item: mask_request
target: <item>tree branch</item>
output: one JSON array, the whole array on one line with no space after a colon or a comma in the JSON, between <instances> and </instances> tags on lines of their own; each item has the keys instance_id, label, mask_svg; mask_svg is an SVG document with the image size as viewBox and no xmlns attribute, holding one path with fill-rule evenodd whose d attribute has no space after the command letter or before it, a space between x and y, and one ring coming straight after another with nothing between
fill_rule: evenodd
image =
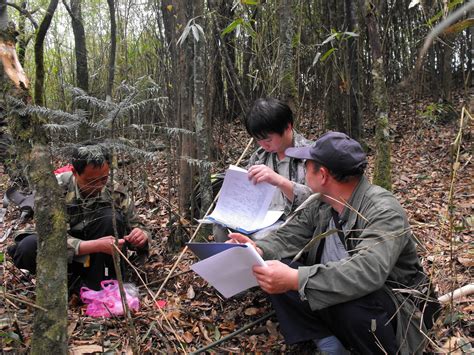
<instances>
[{"instance_id":1,"label":"tree branch","mask_svg":"<svg viewBox=\"0 0 474 355\"><path fill-rule=\"evenodd\" d=\"M35 29L39 28L38 27L38 25L34 18L32 17L32 13L23 8L16 4L7 2L5 4L14 8L21 13L21 14L26 16L30 21ZM35 11L36 13L36 10Z\"/></svg>"}]
</instances>

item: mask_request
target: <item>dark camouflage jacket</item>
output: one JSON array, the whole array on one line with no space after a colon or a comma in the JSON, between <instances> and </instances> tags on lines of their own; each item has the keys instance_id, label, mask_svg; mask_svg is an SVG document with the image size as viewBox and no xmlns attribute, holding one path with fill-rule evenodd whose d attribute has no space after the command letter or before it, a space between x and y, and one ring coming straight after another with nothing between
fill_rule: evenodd
<instances>
[{"instance_id":1,"label":"dark camouflage jacket","mask_svg":"<svg viewBox=\"0 0 474 355\"><path fill-rule=\"evenodd\" d=\"M110 207L113 200L116 210L122 212L126 226L126 232L128 233L134 228L140 228L146 233L150 242L151 238L150 232L145 229L135 210L133 201L127 193L125 188L116 183L112 192L107 185L102 191L101 195L97 197L84 199L81 196L72 172L66 172L61 174L56 175L59 185L64 189L65 195L65 202L68 212L68 238L67 242L68 254L68 260L70 263L73 259L79 261L84 258L77 256L79 246L81 239L73 237L71 234L78 235L90 221L95 210L104 206Z\"/></svg>"}]
</instances>

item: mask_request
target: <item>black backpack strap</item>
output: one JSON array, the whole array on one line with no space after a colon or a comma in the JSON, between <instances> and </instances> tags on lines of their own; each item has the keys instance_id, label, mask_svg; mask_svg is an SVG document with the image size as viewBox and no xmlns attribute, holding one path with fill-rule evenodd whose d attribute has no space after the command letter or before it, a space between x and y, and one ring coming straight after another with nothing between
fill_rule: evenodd
<instances>
[{"instance_id":1,"label":"black backpack strap","mask_svg":"<svg viewBox=\"0 0 474 355\"><path fill-rule=\"evenodd\" d=\"M342 228L339 222L339 216L337 212L332 207L331 209L332 217L340 240L345 249L347 250L347 246L345 240L345 236L343 232ZM324 238L320 241L316 254L316 263L321 263L321 259L325 244L326 238Z\"/></svg>"},{"instance_id":2,"label":"black backpack strap","mask_svg":"<svg viewBox=\"0 0 474 355\"><path fill-rule=\"evenodd\" d=\"M317 264L319 264L321 263L321 259L325 244L326 238L322 238L320 242L318 248L316 252L316 255L315 260Z\"/></svg>"},{"instance_id":3,"label":"black backpack strap","mask_svg":"<svg viewBox=\"0 0 474 355\"><path fill-rule=\"evenodd\" d=\"M331 207L331 211L334 223L337 230L337 233L343 246L347 251L347 244L346 246L345 236L343 232L342 228L339 222L339 214L332 208Z\"/></svg>"}]
</instances>

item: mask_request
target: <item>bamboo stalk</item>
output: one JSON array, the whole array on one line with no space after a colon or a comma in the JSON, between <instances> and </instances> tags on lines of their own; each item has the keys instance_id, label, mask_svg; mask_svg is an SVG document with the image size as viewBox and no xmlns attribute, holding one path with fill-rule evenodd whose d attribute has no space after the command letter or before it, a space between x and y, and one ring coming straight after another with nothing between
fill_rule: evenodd
<instances>
[{"instance_id":1,"label":"bamboo stalk","mask_svg":"<svg viewBox=\"0 0 474 355\"><path fill-rule=\"evenodd\" d=\"M474 283L473 283L466 285L446 294L438 298L439 302L444 303L449 303L447 302L458 300L462 298L470 295L474 293Z\"/></svg>"}]
</instances>

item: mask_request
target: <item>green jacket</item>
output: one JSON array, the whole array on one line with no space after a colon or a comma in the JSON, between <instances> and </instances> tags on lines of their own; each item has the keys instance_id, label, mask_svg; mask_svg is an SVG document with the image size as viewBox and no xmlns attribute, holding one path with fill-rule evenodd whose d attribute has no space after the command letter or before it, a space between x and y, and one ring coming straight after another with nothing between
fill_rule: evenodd
<instances>
[{"instance_id":1,"label":"green jacket","mask_svg":"<svg viewBox=\"0 0 474 355\"><path fill-rule=\"evenodd\" d=\"M143 224L136 213L133 201L129 196L124 187L120 186L119 184L115 184L113 193L107 184L98 197L83 199L81 196L72 172L66 172L56 176L59 184L63 189L65 193L65 202L68 212L68 230L69 232L67 241L68 257L68 261L72 262L73 259L77 261L83 261L84 256L77 256L79 245L82 240L70 235L78 233L79 234L90 221L95 210L104 206L110 207L112 201L114 201L116 210L122 212L128 233L134 228L141 228L147 235L150 242L151 234L145 229Z\"/></svg>"},{"instance_id":2,"label":"green jacket","mask_svg":"<svg viewBox=\"0 0 474 355\"><path fill-rule=\"evenodd\" d=\"M421 353L426 343L425 337L418 329L426 330L421 321L420 315L414 304L401 293L392 289L408 288L415 284L415 280L422 274L422 268L420 264L406 214L392 193L378 186L372 185L363 176L349 202L350 208L345 208L340 219L344 225L346 247L351 257L326 264L315 264L318 243L305 256L305 266L298 268L299 293L302 300L307 300L312 310L317 310L362 297L384 287L399 307L397 334L401 354ZM332 217L330 205L316 200L301 212L286 225L264 239L257 241L257 245L263 250L265 259L281 259L294 257L312 238L326 231Z\"/></svg>"}]
</instances>

